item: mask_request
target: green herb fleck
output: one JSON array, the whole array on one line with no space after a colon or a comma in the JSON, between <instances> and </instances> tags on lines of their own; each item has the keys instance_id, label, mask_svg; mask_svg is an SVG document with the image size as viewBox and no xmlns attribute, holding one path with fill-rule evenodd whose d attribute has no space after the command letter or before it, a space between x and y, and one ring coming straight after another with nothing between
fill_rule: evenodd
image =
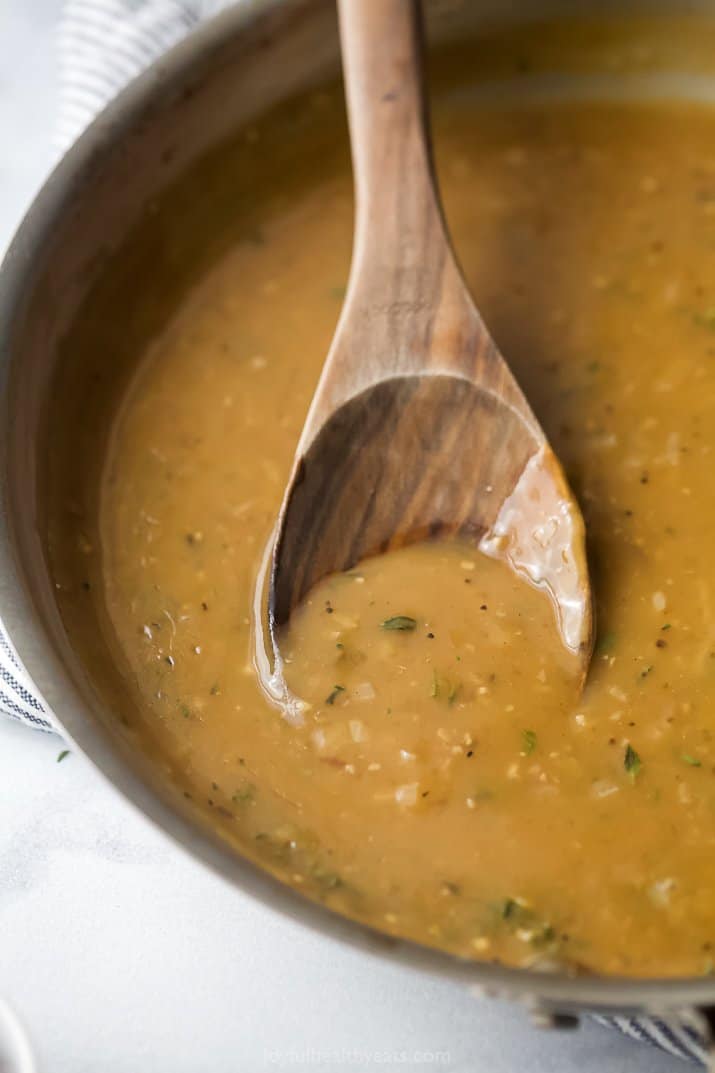
<instances>
[{"instance_id":1,"label":"green herb fleck","mask_svg":"<svg viewBox=\"0 0 715 1073\"><path fill-rule=\"evenodd\" d=\"M381 628L386 630L407 631L411 631L415 629L417 624L416 620L410 616L398 615L385 620L380 624Z\"/></svg>"},{"instance_id":2,"label":"green herb fleck","mask_svg":"<svg viewBox=\"0 0 715 1073\"><path fill-rule=\"evenodd\" d=\"M701 312L697 312L694 316L695 323L711 330L715 330L715 307L709 307Z\"/></svg>"},{"instance_id":3,"label":"green herb fleck","mask_svg":"<svg viewBox=\"0 0 715 1073\"><path fill-rule=\"evenodd\" d=\"M179 706L179 710L181 714L184 718L191 718L192 712L188 705L182 703Z\"/></svg>"},{"instance_id":4,"label":"green herb fleck","mask_svg":"<svg viewBox=\"0 0 715 1073\"><path fill-rule=\"evenodd\" d=\"M508 897L503 901L501 908L501 917L504 919L509 919L515 916L521 908L520 904L514 899Z\"/></svg>"},{"instance_id":5,"label":"green herb fleck","mask_svg":"<svg viewBox=\"0 0 715 1073\"><path fill-rule=\"evenodd\" d=\"M665 623L661 628L662 631L667 631L671 629L671 624L669 623Z\"/></svg>"},{"instance_id":6,"label":"green herb fleck","mask_svg":"<svg viewBox=\"0 0 715 1073\"><path fill-rule=\"evenodd\" d=\"M634 782L641 769L642 764L639 755L629 743L626 747L624 758L624 768Z\"/></svg>"},{"instance_id":7,"label":"green herb fleck","mask_svg":"<svg viewBox=\"0 0 715 1073\"><path fill-rule=\"evenodd\" d=\"M546 923L538 930L534 931L529 940L532 945L539 946L543 944L551 944L556 938L556 932L552 925Z\"/></svg>"},{"instance_id":8,"label":"green herb fleck","mask_svg":"<svg viewBox=\"0 0 715 1073\"><path fill-rule=\"evenodd\" d=\"M687 753L683 753L680 758L688 765L694 767L701 767L701 761L697 758Z\"/></svg>"},{"instance_id":9,"label":"green herb fleck","mask_svg":"<svg viewBox=\"0 0 715 1073\"><path fill-rule=\"evenodd\" d=\"M220 688L218 683L214 683L210 689L210 695L215 696L219 694Z\"/></svg>"},{"instance_id":10,"label":"green herb fleck","mask_svg":"<svg viewBox=\"0 0 715 1073\"><path fill-rule=\"evenodd\" d=\"M644 679L650 675L653 670L653 665L649 665L641 670L639 677L642 679Z\"/></svg>"},{"instance_id":11,"label":"green herb fleck","mask_svg":"<svg viewBox=\"0 0 715 1073\"><path fill-rule=\"evenodd\" d=\"M437 672L433 669L430 693L431 698L444 698L450 706L455 703L461 688L460 682L452 682L446 678L438 676Z\"/></svg>"},{"instance_id":12,"label":"green herb fleck","mask_svg":"<svg viewBox=\"0 0 715 1073\"><path fill-rule=\"evenodd\" d=\"M322 890L327 891L333 890L343 886L343 880L336 872L324 869L321 865L317 865L313 870L311 874L311 878Z\"/></svg>"},{"instance_id":13,"label":"green herb fleck","mask_svg":"<svg viewBox=\"0 0 715 1073\"><path fill-rule=\"evenodd\" d=\"M252 802L255 798L256 792L256 786L252 783L246 781L232 796L232 801L236 804L244 804Z\"/></svg>"},{"instance_id":14,"label":"green herb fleck","mask_svg":"<svg viewBox=\"0 0 715 1073\"><path fill-rule=\"evenodd\" d=\"M70 754L70 750L66 749L58 754L56 762L59 763L63 761Z\"/></svg>"},{"instance_id":15,"label":"green herb fleck","mask_svg":"<svg viewBox=\"0 0 715 1073\"><path fill-rule=\"evenodd\" d=\"M326 699L325 703L332 706L337 698L341 693L345 691L345 687L341 685L335 685L330 693Z\"/></svg>"},{"instance_id":16,"label":"green herb fleck","mask_svg":"<svg viewBox=\"0 0 715 1073\"><path fill-rule=\"evenodd\" d=\"M430 696L433 698L437 698L439 695L439 682L437 674L433 668L432 675L432 680L430 692Z\"/></svg>"},{"instance_id":17,"label":"green herb fleck","mask_svg":"<svg viewBox=\"0 0 715 1073\"><path fill-rule=\"evenodd\" d=\"M541 946L553 943L556 938L556 931L550 923L542 918L528 905L514 898L506 898L499 908L499 914L509 928L513 929L518 938L534 946Z\"/></svg>"},{"instance_id":18,"label":"green herb fleck","mask_svg":"<svg viewBox=\"0 0 715 1073\"><path fill-rule=\"evenodd\" d=\"M535 732L527 729L522 732L522 755L528 756L532 754L536 747L537 743L537 736Z\"/></svg>"}]
</instances>

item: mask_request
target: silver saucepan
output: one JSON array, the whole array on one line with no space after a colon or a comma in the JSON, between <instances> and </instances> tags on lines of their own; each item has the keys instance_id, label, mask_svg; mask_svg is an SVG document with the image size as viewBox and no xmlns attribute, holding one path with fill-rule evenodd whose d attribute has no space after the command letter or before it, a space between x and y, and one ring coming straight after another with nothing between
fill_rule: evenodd
<instances>
[{"instance_id":1,"label":"silver saucepan","mask_svg":"<svg viewBox=\"0 0 715 1073\"><path fill-rule=\"evenodd\" d=\"M708 1036L710 1022L715 1023L715 978L642 981L535 972L463 961L406 941L396 941L309 902L238 855L198 823L151 774L146 760L112 719L109 702L96 689L71 646L58 610L43 543L43 471L52 443L48 436L48 404L62 350L60 342L96 279L133 224L172 182L202 155L277 102L336 79L339 65L336 20L332 0L252 0L220 15L202 27L135 82L100 116L59 165L33 204L8 253L0 275L0 604L5 622L22 660L68 736L122 793L195 856L268 905L311 928L423 972L438 974L484 992L525 1001L541 1024L574 1025L582 1012L659 1014L688 1019ZM601 16L610 5L622 15L664 7L685 17L696 5L688 0L667 4L564 0L556 4L530 0L436 0L427 4L430 44L478 33L499 20L534 20L559 11L571 18ZM648 76L666 79L669 93L715 92L715 56L712 71L692 80L681 55Z\"/></svg>"}]
</instances>

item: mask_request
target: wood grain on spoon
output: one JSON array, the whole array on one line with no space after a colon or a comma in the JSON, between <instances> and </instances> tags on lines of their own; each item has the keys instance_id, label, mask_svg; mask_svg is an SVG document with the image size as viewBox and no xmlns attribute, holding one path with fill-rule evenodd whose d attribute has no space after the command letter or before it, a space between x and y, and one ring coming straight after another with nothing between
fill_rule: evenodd
<instances>
[{"instance_id":1,"label":"wood grain on spoon","mask_svg":"<svg viewBox=\"0 0 715 1073\"><path fill-rule=\"evenodd\" d=\"M268 604L272 643L294 608L324 575L349 568L361 559L416 540L453 535L467 536L489 554L501 556L552 594L564 643L580 656L585 674L592 644L592 608L581 515L546 438L468 293L447 235L433 168L423 79L420 8L415 0L338 0L357 204L353 260L344 308L304 428L278 522L272 558Z\"/></svg>"}]
</instances>

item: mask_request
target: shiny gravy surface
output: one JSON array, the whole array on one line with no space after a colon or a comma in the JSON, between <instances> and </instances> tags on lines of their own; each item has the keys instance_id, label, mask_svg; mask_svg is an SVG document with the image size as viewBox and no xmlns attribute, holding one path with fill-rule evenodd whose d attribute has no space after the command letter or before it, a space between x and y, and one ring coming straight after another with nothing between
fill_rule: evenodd
<instances>
[{"instance_id":1,"label":"shiny gravy surface","mask_svg":"<svg viewBox=\"0 0 715 1073\"><path fill-rule=\"evenodd\" d=\"M584 509L598 615L598 637L589 679L579 693L546 596L467 544L412 546L323 581L295 617L286 640L286 679L304 704L300 718L289 720L267 702L254 667L251 610L256 578L306 412L340 308L351 248L351 180L339 93L320 93L265 118L187 180L138 230L70 333L57 407L46 536L60 604L71 639L108 697L122 730L230 843L309 897L388 932L470 957L627 975L664 976L711 973L715 938L715 490L715 115L708 106L664 101L593 101L587 92L532 95L518 88L530 56L508 42L504 47L505 95L480 93L466 61L435 89L436 154L446 210L466 276L487 321L557 452Z\"/></svg>"}]
</instances>

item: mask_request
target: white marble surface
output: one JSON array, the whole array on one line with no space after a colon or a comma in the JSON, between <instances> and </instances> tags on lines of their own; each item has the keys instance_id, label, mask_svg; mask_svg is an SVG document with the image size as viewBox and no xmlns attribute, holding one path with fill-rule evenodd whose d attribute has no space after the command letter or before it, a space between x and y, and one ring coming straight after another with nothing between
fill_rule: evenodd
<instances>
[{"instance_id":1,"label":"white marble surface","mask_svg":"<svg viewBox=\"0 0 715 1073\"><path fill-rule=\"evenodd\" d=\"M8 1001L25 1024L41 1073L165 1073L233 1073L274 1068L441 1070L464 1073L665 1073L687 1068L680 1062L591 1024L570 1035L532 1030L523 1012L506 1005L475 999L455 987L414 976L318 938L242 896L188 858L123 801L80 755L56 763L61 741L0 720L0 998ZM56 96L51 34L61 0L0 0L0 247L4 245L51 161L51 128ZM2 1021L0 1016L0 1072L16 1073L3 1059ZM446 1052L447 1058L428 1062L426 1052Z\"/></svg>"}]
</instances>

